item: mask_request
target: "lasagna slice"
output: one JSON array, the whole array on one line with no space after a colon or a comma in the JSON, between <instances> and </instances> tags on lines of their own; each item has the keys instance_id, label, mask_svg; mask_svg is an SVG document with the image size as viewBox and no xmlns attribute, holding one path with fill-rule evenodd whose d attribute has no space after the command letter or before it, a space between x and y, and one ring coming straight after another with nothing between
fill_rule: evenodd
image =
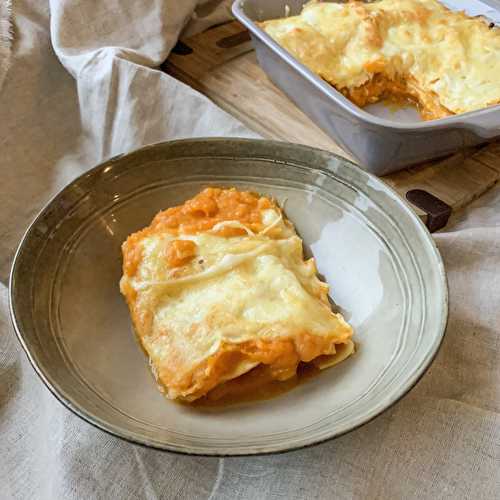
<instances>
[{"instance_id":1,"label":"lasagna slice","mask_svg":"<svg viewBox=\"0 0 500 500\"><path fill-rule=\"evenodd\" d=\"M352 330L340 314L332 312L328 298L328 285L318 280L314 259L304 260L302 242L280 208L270 199L234 189L208 188L183 204L158 213L148 227L128 237L123 246L123 276L120 283L121 292L126 298L138 339L149 359L151 368L161 390L168 398L192 401L206 395L209 391L258 367L261 380L284 381L295 376L298 364L302 362L314 362L319 368L326 368L353 353Z\"/></svg>"},{"instance_id":2,"label":"lasagna slice","mask_svg":"<svg viewBox=\"0 0 500 500\"><path fill-rule=\"evenodd\" d=\"M372 2L350 1L346 3L312 1L305 5L300 15L260 23L261 28L300 61L355 103L361 107L385 98L410 101L416 105L424 119L437 119L451 115L480 109L500 103L500 30L481 19L468 17L462 12L451 11L436 0L380 0Z\"/></svg>"}]
</instances>

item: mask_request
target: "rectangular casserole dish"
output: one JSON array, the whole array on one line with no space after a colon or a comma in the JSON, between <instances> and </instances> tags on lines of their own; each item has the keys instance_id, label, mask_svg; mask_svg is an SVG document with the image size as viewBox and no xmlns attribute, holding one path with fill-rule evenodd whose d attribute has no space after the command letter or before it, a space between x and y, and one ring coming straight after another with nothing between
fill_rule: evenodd
<instances>
[{"instance_id":1,"label":"rectangular casserole dish","mask_svg":"<svg viewBox=\"0 0 500 500\"><path fill-rule=\"evenodd\" d=\"M298 14L307 0L236 0L233 5L233 14L250 32L259 63L273 83L283 90L293 102L344 149L349 152L364 169L379 176L402 169L407 166L450 154L460 149L480 144L500 136L500 105L432 121L421 121L415 116L408 121L399 121L374 114L358 107L302 64L257 26L256 22ZM448 0L441 2L450 8L463 11L464 7L469 15L482 15L498 23L500 19L500 9L493 8L494 0L489 0L491 5L475 0Z\"/></svg>"}]
</instances>

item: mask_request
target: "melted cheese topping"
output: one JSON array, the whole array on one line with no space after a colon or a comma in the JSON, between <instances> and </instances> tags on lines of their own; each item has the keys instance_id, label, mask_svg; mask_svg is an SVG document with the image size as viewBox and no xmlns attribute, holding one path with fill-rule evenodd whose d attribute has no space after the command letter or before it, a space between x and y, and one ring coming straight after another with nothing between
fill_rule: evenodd
<instances>
[{"instance_id":1,"label":"melted cheese topping","mask_svg":"<svg viewBox=\"0 0 500 500\"><path fill-rule=\"evenodd\" d=\"M313 0L305 5L300 16L268 21L259 24L267 33L299 60L358 105L363 106L389 96L415 101L426 120L475 110L500 103L500 29L490 27L483 20L467 17L464 13L451 11L436 0L379 0L375 2L319 3Z\"/></svg>"},{"instance_id":2,"label":"melted cheese topping","mask_svg":"<svg viewBox=\"0 0 500 500\"><path fill-rule=\"evenodd\" d=\"M170 398L191 401L204 395L216 386L240 376L259 365L265 365L267 374L274 380L285 380L294 376L299 363L315 360L322 368L353 353L352 329L339 314L332 313L328 299L328 286L317 278L314 259L304 261L301 241L278 207L269 199L231 189L208 188L183 205L159 213L149 227L130 236L123 246L123 276L120 283L121 290L127 300L138 339L149 357L152 370L163 392Z\"/></svg>"}]
</instances>

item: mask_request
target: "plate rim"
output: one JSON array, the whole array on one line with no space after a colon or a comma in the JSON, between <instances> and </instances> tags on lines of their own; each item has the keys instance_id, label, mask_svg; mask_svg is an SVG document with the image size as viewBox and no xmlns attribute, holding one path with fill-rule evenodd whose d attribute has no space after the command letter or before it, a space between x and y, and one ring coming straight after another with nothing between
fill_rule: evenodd
<instances>
[{"instance_id":1,"label":"plate rim","mask_svg":"<svg viewBox=\"0 0 500 500\"><path fill-rule=\"evenodd\" d=\"M442 346L449 318L449 289L444 263L436 243L424 223L414 212L407 201L392 188L377 177L337 154L314 147L282 141L233 137L198 137L156 142L108 158L73 179L54 194L42 207L26 229L15 251L8 282L9 286L9 309L11 321L17 338L32 367L43 383L60 403L77 416L94 427L125 441L148 448L182 455L211 457L252 456L280 454L303 449L329 441L351 432L367 424L386 412L410 392L426 373L434 361ZM259 144L266 146L288 147L326 156L340 161L364 175L378 187L392 196L422 231L421 236L425 238L437 262L437 270L442 292L442 302L439 308L441 312L441 320L438 328L439 341L431 347L423 364L406 383L403 391L389 399L385 406L374 414L364 418L358 424L338 432L333 431L328 436L310 440L308 443L288 446L284 443L275 446L271 449L261 450L259 445L253 445L249 450L236 448L226 451L220 451L224 446L215 446L210 450L192 447L184 448L166 443L159 444L151 440L132 437L118 428L91 414L62 394L57 391L53 378L48 372L40 367L35 356L31 353L18 323L17 309L13 295L13 287L22 250L39 220L45 215L55 201L79 181L104 169L123 157L163 146L194 143L224 143ZM328 174L333 173L320 165L313 168Z\"/></svg>"}]
</instances>

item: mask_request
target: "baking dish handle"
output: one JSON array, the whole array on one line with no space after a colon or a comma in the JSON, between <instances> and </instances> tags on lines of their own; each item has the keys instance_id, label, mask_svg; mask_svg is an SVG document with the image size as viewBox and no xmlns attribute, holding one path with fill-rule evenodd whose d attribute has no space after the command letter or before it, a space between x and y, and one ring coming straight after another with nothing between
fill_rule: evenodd
<instances>
[{"instance_id":1,"label":"baking dish handle","mask_svg":"<svg viewBox=\"0 0 500 500\"><path fill-rule=\"evenodd\" d=\"M475 112L461 122L461 128L464 128L472 132L483 139L489 140L500 137L500 106L495 106L494 108L485 110L479 113Z\"/></svg>"}]
</instances>

